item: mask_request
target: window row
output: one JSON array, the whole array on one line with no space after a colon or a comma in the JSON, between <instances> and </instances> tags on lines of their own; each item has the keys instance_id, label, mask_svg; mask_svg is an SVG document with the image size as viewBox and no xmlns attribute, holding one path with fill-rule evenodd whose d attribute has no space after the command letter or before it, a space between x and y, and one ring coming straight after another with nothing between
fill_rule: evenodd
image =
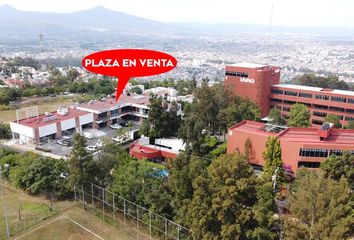
<instances>
[{"instance_id":1,"label":"window row","mask_svg":"<svg viewBox=\"0 0 354 240\"><path fill-rule=\"evenodd\" d=\"M282 90L276 89L272 89L271 92L275 94L283 94L284 91Z\"/></svg>"},{"instance_id":2,"label":"window row","mask_svg":"<svg viewBox=\"0 0 354 240\"><path fill-rule=\"evenodd\" d=\"M298 164L298 168L302 167L309 168L319 168L320 166L320 162L309 162L299 161Z\"/></svg>"},{"instance_id":3,"label":"window row","mask_svg":"<svg viewBox=\"0 0 354 240\"><path fill-rule=\"evenodd\" d=\"M313 111L313 115L315 116L322 117L326 117L327 115L327 113L323 112Z\"/></svg>"},{"instance_id":4,"label":"window row","mask_svg":"<svg viewBox=\"0 0 354 240\"><path fill-rule=\"evenodd\" d=\"M311 98L314 96L310 93L299 92L299 97Z\"/></svg>"},{"instance_id":5,"label":"window row","mask_svg":"<svg viewBox=\"0 0 354 240\"><path fill-rule=\"evenodd\" d=\"M242 72L241 72L225 71L225 75L227 76L231 76L240 77L248 78L248 73Z\"/></svg>"},{"instance_id":6,"label":"window row","mask_svg":"<svg viewBox=\"0 0 354 240\"><path fill-rule=\"evenodd\" d=\"M330 152L326 149L310 149L300 148L299 155L299 156L306 157L319 157L323 158L328 157L328 152Z\"/></svg>"},{"instance_id":7,"label":"window row","mask_svg":"<svg viewBox=\"0 0 354 240\"><path fill-rule=\"evenodd\" d=\"M300 148L299 152L299 156L306 157L313 157L326 158L332 155L340 156L343 155L344 150L340 150L330 149L331 150L325 149L312 149ZM352 150L351 149L350 154L354 155L354 150Z\"/></svg>"}]
</instances>

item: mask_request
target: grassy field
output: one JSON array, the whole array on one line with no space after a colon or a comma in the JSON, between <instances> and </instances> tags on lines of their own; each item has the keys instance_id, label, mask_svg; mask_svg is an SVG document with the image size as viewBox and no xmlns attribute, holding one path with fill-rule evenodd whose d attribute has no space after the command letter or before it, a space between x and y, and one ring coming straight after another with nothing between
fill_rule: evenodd
<instances>
[{"instance_id":1,"label":"grassy field","mask_svg":"<svg viewBox=\"0 0 354 240\"><path fill-rule=\"evenodd\" d=\"M13 239L24 240L39 240L43 239L60 240L82 239L93 240L131 240L136 239L136 233L130 232L122 226L113 226L107 223L78 207L74 207L57 216L46 220L30 228L13 238ZM139 240L148 240L149 238L145 236L139 236Z\"/></svg>"},{"instance_id":2,"label":"grassy field","mask_svg":"<svg viewBox=\"0 0 354 240\"><path fill-rule=\"evenodd\" d=\"M117 223L113 224L105 221L91 213L75 206L75 201L68 201L56 202L54 206L55 212L48 211L49 201L43 198L31 196L17 189L8 184L4 183L2 185L5 191L5 201L12 239L24 239L28 240L49 239L57 240L84 239L92 240L97 239L113 240L117 239L122 240L129 240L136 239L137 233L133 229L136 224L134 220L126 225ZM0 191L0 240L5 239L6 227L4 215L4 202ZM139 233L139 240L151 239L145 233ZM21 213L21 221L19 218L19 209Z\"/></svg>"},{"instance_id":3,"label":"grassy field","mask_svg":"<svg viewBox=\"0 0 354 240\"><path fill-rule=\"evenodd\" d=\"M37 221L46 216L49 216L55 214L55 212L49 211L49 201L43 198L31 196L21 191L16 189L7 183L3 183L0 185L0 189L3 189L4 189L4 198L1 191L0 192L0 239L2 234L6 232L6 222L4 210L4 206L6 209L7 217L11 232L15 232ZM58 209L63 209L67 207L72 203L64 201L65 202L58 202L54 204L54 207Z\"/></svg>"},{"instance_id":4,"label":"grassy field","mask_svg":"<svg viewBox=\"0 0 354 240\"><path fill-rule=\"evenodd\" d=\"M49 112L56 111L59 106L66 106L71 105L75 102L76 98L74 97L63 96L59 96L59 97L52 98L48 98L36 99L30 100L23 104L21 104L20 108L24 108L34 106L38 106L39 113ZM1 110L0 113L0 122L8 122L16 119L16 109L12 109L14 110Z\"/></svg>"},{"instance_id":5,"label":"grassy field","mask_svg":"<svg viewBox=\"0 0 354 240\"><path fill-rule=\"evenodd\" d=\"M38 240L43 239L59 240L84 239L90 240L99 239L104 239L96 235L91 231L84 227L82 227L75 222L68 218L63 216L60 216L20 236L14 239L21 239L25 240L38 239Z\"/></svg>"}]
</instances>

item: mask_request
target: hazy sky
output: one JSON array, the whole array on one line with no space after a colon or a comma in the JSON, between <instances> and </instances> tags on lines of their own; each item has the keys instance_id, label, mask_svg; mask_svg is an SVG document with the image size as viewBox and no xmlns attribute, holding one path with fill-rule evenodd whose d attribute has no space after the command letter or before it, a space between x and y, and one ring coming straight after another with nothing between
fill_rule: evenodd
<instances>
[{"instance_id":1,"label":"hazy sky","mask_svg":"<svg viewBox=\"0 0 354 240\"><path fill-rule=\"evenodd\" d=\"M191 22L214 23L255 23L268 25L270 20L271 5L274 3L273 25L303 26L305 25L318 26L335 26L354 27L354 0L245 0L242 1L238 0L0 0L0 5L5 4L9 4L18 9L23 10L51 12L68 12L87 9L99 5L111 9L151 19L166 22Z\"/></svg>"}]
</instances>

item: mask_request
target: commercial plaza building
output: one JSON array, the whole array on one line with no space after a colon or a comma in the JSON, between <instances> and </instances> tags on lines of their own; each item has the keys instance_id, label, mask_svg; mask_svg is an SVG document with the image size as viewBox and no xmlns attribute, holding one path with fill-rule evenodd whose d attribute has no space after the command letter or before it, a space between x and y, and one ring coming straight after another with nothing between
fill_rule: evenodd
<instances>
[{"instance_id":1,"label":"commercial plaza building","mask_svg":"<svg viewBox=\"0 0 354 240\"><path fill-rule=\"evenodd\" d=\"M279 84L280 80L280 68L267 65L248 63L239 63L241 64L227 65L225 68L225 87L229 89L236 95L247 98L256 103L261 110L261 117L266 117L272 107L276 107L280 109L283 116L287 116L293 104L297 103L301 103L307 106L311 113L311 122L313 126L320 126L324 122L324 118L329 114L338 115L342 125L346 125L349 120L354 120L354 91L335 90L297 85L283 84Z\"/></svg>"},{"instance_id":2,"label":"commercial plaza building","mask_svg":"<svg viewBox=\"0 0 354 240\"><path fill-rule=\"evenodd\" d=\"M149 107L149 94L129 94L123 93L117 103L114 96L110 96L103 98L72 106L68 108L60 108L55 112L38 115L38 109L30 114L26 113L25 116L9 123L14 139L18 139L21 144L37 144L41 142L45 142L49 139L58 139L65 135L72 135L73 132L81 133L85 129L102 129L124 121L132 121L141 122L148 117ZM177 103L177 114L182 115L181 104ZM173 105L168 103L166 111Z\"/></svg>"},{"instance_id":3,"label":"commercial plaza building","mask_svg":"<svg viewBox=\"0 0 354 240\"><path fill-rule=\"evenodd\" d=\"M32 116L28 118L20 119L10 122L10 126L14 139L18 139L20 144L32 144L36 143L45 142L49 138L51 139L60 138L64 135L68 134L72 134L74 132L80 132L84 129L91 126L93 121L93 114L91 113L79 110L74 107L69 108L60 108L55 112L47 113L35 116Z\"/></svg>"},{"instance_id":4,"label":"commercial plaza building","mask_svg":"<svg viewBox=\"0 0 354 240\"><path fill-rule=\"evenodd\" d=\"M281 143L283 167L291 171L296 172L299 167L318 168L321 162L328 158L331 155L342 155L344 151L349 151L354 155L354 130L349 130L335 129L333 125L325 124L320 128L289 128L276 126L253 121L244 121L230 128L228 132L227 148L227 152L230 153L237 151L247 155L251 164L260 166L264 166L264 160L262 156L265 149L267 138L271 136L278 138Z\"/></svg>"},{"instance_id":5,"label":"commercial plaza building","mask_svg":"<svg viewBox=\"0 0 354 240\"><path fill-rule=\"evenodd\" d=\"M149 96L147 95L129 94L131 95L123 94L120 97L118 102L116 102L115 97L111 97L103 98L78 105L77 109L88 112L92 113L94 121L92 123L92 128L99 129L103 128L108 127L112 124L118 123L125 120L130 120L142 122L142 120L148 117L149 106Z\"/></svg>"}]
</instances>

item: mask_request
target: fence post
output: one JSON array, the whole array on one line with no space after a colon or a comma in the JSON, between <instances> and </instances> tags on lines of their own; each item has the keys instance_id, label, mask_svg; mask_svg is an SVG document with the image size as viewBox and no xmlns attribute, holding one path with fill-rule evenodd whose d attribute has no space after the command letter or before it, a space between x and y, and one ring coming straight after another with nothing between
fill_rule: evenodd
<instances>
[{"instance_id":1,"label":"fence post","mask_svg":"<svg viewBox=\"0 0 354 240\"><path fill-rule=\"evenodd\" d=\"M149 227L150 239L152 239L152 219L151 212L149 209Z\"/></svg>"},{"instance_id":2,"label":"fence post","mask_svg":"<svg viewBox=\"0 0 354 240\"><path fill-rule=\"evenodd\" d=\"M91 182L91 189L92 203L92 208L94 211L95 206L94 208L94 196L93 189L93 185Z\"/></svg>"},{"instance_id":3,"label":"fence post","mask_svg":"<svg viewBox=\"0 0 354 240\"><path fill-rule=\"evenodd\" d=\"M76 186L74 186L74 195L75 203L76 205L76 199L77 201L76 196Z\"/></svg>"},{"instance_id":4,"label":"fence post","mask_svg":"<svg viewBox=\"0 0 354 240\"><path fill-rule=\"evenodd\" d=\"M138 206L136 203L136 219L137 223L136 227L137 239L139 239L139 227L138 212Z\"/></svg>"},{"instance_id":5,"label":"fence post","mask_svg":"<svg viewBox=\"0 0 354 240\"><path fill-rule=\"evenodd\" d=\"M85 205L84 190L82 185L82 187L81 191L82 195L82 199L83 205L84 210L86 210Z\"/></svg>"},{"instance_id":6,"label":"fence post","mask_svg":"<svg viewBox=\"0 0 354 240\"><path fill-rule=\"evenodd\" d=\"M105 210L105 206L104 208L105 204L105 191L103 187L102 190L102 197L103 211L103 219L104 221Z\"/></svg>"},{"instance_id":7,"label":"fence post","mask_svg":"<svg viewBox=\"0 0 354 240\"><path fill-rule=\"evenodd\" d=\"M123 200L123 206L124 210L123 208L124 212L124 224L126 224L126 202L124 197Z\"/></svg>"},{"instance_id":8,"label":"fence post","mask_svg":"<svg viewBox=\"0 0 354 240\"><path fill-rule=\"evenodd\" d=\"M180 238L180 232L181 228L179 224L178 223L177 232L177 240L181 239Z\"/></svg>"},{"instance_id":9,"label":"fence post","mask_svg":"<svg viewBox=\"0 0 354 240\"><path fill-rule=\"evenodd\" d=\"M115 196L112 192L113 202L113 218L115 222Z\"/></svg>"},{"instance_id":10,"label":"fence post","mask_svg":"<svg viewBox=\"0 0 354 240\"><path fill-rule=\"evenodd\" d=\"M165 221L165 240L167 240L167 219L165 218L164 217Z\"/></svg>"}]
</instances>

